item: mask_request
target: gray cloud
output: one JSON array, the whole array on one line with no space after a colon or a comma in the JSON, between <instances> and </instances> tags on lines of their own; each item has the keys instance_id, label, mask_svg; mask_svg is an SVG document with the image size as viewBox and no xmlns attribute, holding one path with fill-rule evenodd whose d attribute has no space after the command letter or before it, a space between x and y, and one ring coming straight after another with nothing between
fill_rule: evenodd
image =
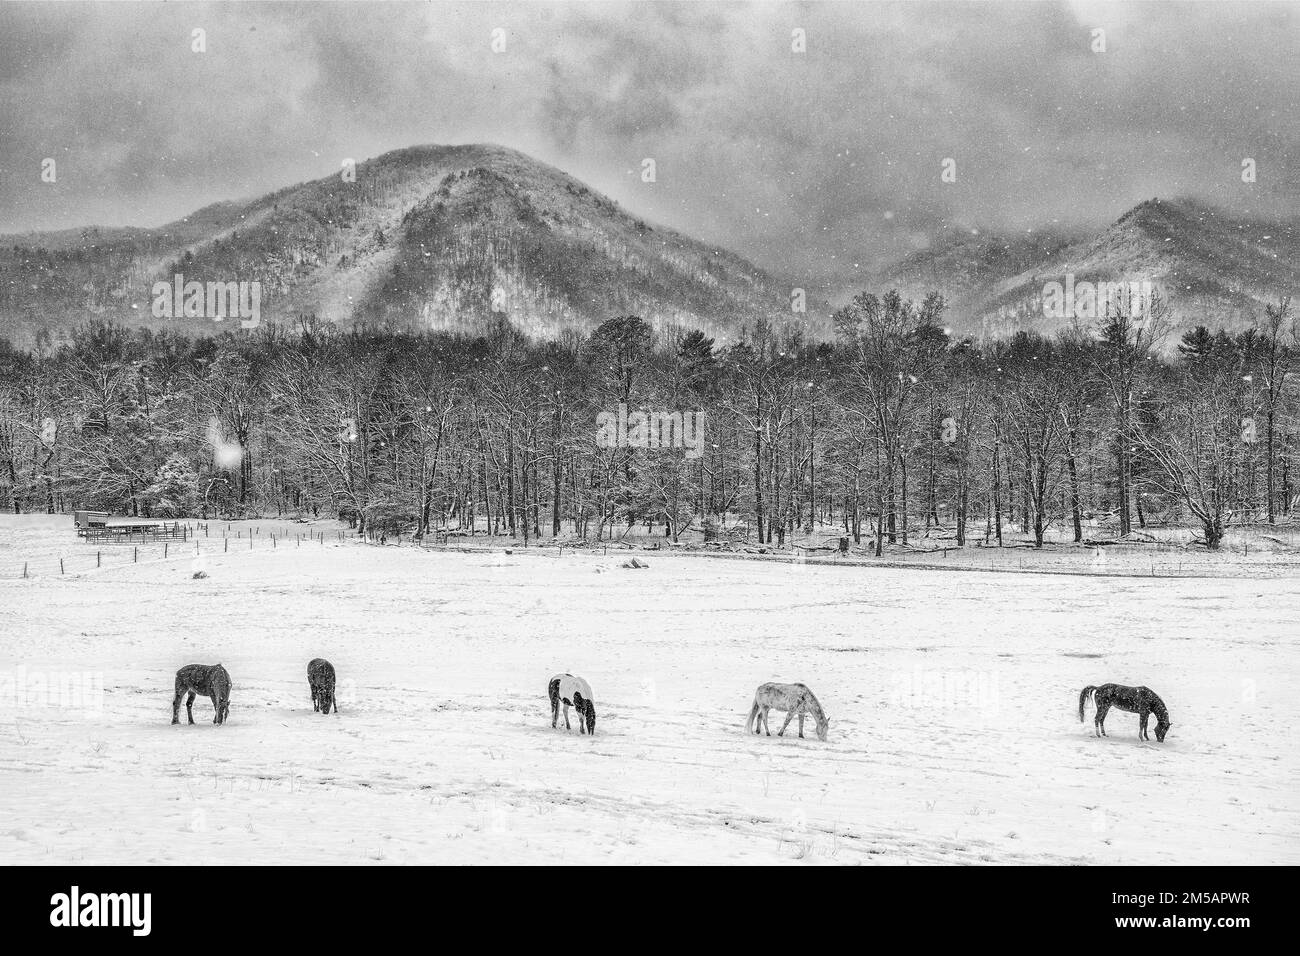
<instances>
[{"instance_id":1,"label":"gray cloud","mask_svg":"<svg viewBox=\"0 0 1300 956\"><path fill-rule=\"evenodd\" d=\"M1008 230L1099 225L1145 197L1187 194L1250 212L1300 208L1300 10L1285 4L662 3L644 4L0 4L0 232L94 224L157 225L213 201L255 194L333 172L342 157L362 158L414 143L491 141L513 146L570 171L640 213L789 273L841 277L922 244L935 230L958 224ZM39 182L40 161L49 155L59 162L58 184ZM656 159L659 181L645 185L637 175L644 157ZM1239 172L1245 156L1258 162L1259 182L1242 185ZM190 30L206 29L208 53L190 52ZM943 158L957 161L957 183L939 181ZM807 53L789 49L794 28L807 30ZM1106 30L1107 52L1089 50L1094 28ZM492 29L506 30L506 52L490 50Z\"/></svg>"}]
</instances>

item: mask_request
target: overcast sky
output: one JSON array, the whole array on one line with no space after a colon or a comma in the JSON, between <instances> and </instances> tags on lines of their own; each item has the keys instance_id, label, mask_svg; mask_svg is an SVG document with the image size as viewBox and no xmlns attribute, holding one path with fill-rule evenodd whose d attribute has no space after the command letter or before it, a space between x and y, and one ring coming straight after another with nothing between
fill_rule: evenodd
<instances>
[{"instance_id":1,"label":"overcast sky","mask_svg":"<svg viewBox=\"0 0 1300 956\"><path fill-rule=\"evenodd\" d=\"M159 225L216 200L246 197L336 172L343 157L364 158L410 144L492 142L513 146L563 168L647 217L735 250L770 268L840 275L897 256L948 225L1003 230L1101 225L1144 198L1190 195L1244 211L1300 211L1300 4L1280 3L651 3L133 4L0 3L0 232L85 225ZM57 183L39 180L45 157L57 159ZM1242 159L1256 160L1258 182L1241 182ZM657 183L641 182L641 160L657 163ZM206 54L191 51L193 28L206 30ZM795 28L806 31L806 53L790 49ZM947 158L955 160L956 183L940 181ZM1105 53L1093 52L1094 29L1105 30ZM505 30L505 51L491 49L496 28Z\"/></svg>"}]
</instances>

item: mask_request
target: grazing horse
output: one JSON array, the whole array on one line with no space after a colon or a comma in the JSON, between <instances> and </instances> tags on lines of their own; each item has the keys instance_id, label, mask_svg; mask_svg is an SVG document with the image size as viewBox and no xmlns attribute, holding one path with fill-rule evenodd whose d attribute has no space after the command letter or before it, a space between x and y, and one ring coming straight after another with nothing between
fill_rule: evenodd
<instances>
[{"instance_id":1,"label":"grazing horse","mask_svg":"<svg viewBox=\"0 0 1300 956\"><path fill-rule=\"evenodd\" d=\"M793 718L797 715L800 739L804 737L803 730L805 714L810 714L816 722L816 732L818 739L824 742L827 738L829 722L818 701L807 686L799 683L791 684L765 683L757 689L746 726L747 733L751 728L756 735L762 726L769 737L768 711L773 708L787 712L787 716L777 736L782 736Z\"/></svg>"},{"instance_id":2,"label":"grazing horse","mask_svg":"<svg viewBox=\"0 0 1300 956\"><path fill-rule=\"evenodd\" d=\"M1094 725L1096 736L1107 736L1104 729L1104 722L1107 712L1112 706L1124 711L1138 714L1140 722L1139 739L1150 740L1147 728L1149 715L1154 713L1157 719L1155 731L1158 742L1162 742L1171 725L1168 710L1158 695L1145 686L1133 687L1110 683L1098 686L1087 686L1081 691L1079 699L1079 718L1081 723L1084 719L1085 702L1092 696L1096 706Z\"/></svg>"},{"instance_id":3,"label":"grazing horse","mask_svg":"<svg viewBox=\"0 0 1300 956\"><path fill-rule=\"evenodd\" d=\"M564 703L564 717L567 731L571 729L569 721L569 709L572 705L578 713L580 734L584 732L584 719L586 733L593 734L596 720L592 691L587 682L581 678L566 673L552 677L548 686L548 693L552 708L552 727L556 729L560 702Z\"/></svg>"},{"instance_id":4,"label":"grazing horse","mask_svg":"<svg viewBox=\"0 0 1300 956\"><path fill-rule=\"evenodd\" d=\"M317 658L308 663L307 672L314 710L327 715L331 712L331 706L337 714L336 687L336 677L334 667L326 660Z\"/></svg>"},{"instance_id":5,"label":"grazing horse","mask_svg":"<svg viewBox=\"0 0 1300 956\"><path fill-rule=\"evenodd\" d=\"M189 724L194 724L192 707L197 695L202 694L212 700L215 712L214 723L219 725L224 723L228 714L230 693L232 686L230 675L220 663L215 665L192 664L181 668L176 674L172 724L179 723L179 709L182 697L187 692L186 708Z\"/></svg>"}]
</instances>

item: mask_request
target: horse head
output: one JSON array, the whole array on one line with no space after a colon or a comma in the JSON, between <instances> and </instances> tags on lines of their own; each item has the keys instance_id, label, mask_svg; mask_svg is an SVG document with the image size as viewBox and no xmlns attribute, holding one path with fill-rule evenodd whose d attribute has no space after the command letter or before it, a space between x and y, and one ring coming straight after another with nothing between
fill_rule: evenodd
<instances>
[{"instance_id":1,"label":"horse head","mask_svg":"<svg viewBox=\"0 0 1300 956\"><path fill-rule=\"evenodd\" d=\"M1168 731L1172 725L1170 721L1166 720L1158 720L1155 729L1156 738L1158 742L1163 742Z\"/></svg>"}]
</instances>

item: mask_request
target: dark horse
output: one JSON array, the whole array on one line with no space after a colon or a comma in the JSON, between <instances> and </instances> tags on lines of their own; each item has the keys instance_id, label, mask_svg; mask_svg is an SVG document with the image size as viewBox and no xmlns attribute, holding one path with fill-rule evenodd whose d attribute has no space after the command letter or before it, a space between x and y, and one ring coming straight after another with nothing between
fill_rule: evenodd
<instances>
[{"instance_id":1,"label":"dark horse","mask_svg":"<svg viewBox=\"0 0 1300 956\"><path fill-rule=\"evenodd\" d=\"M1079 720L1083 722L1085 703L1089 697L1093 696L1096 707L1094 722L1096 736L1105 736L1104 721L1108 710L1113 706L1123 711L1138 714L1140 721L1139 739L1150 740L1147 728L1149 715L1154 713L1157 719L1155 731L1158 742L1162 742L1171 725L1167 708L1159 696L1145 686L1133 687L1114 684L1106 684L1099 686L1087 686L1081 691L1079 699Z\"/></svg>"},{"instance_id":2,"label":"dark horse","mask_svg":"<svg viewBox=\"0 0 1300 956\"><path fill-rule=\"evenodd\" d=\"M334 667L326 660L317 658L308 663L307 672L314 710L328 715L332 709L337 714L336 689L336 677Z\"/></svg>"},{"instance_id":3,"label":"dark horse","mask_svg":"<svg viewBox=\"0 0 1300 956\"><path fill-rule=\"evenodd\" d=\"M215 712L214 723L219 725L224 723L228 714L230 694L232 685L229 674L221 664L213 665L190 664L180 669L176 674L172 724L179 723L179 708L183 696L188 692L186 707L189 723L194 724L192 709L197 693L211 698Z\"/></svg>"}]
</instances>

